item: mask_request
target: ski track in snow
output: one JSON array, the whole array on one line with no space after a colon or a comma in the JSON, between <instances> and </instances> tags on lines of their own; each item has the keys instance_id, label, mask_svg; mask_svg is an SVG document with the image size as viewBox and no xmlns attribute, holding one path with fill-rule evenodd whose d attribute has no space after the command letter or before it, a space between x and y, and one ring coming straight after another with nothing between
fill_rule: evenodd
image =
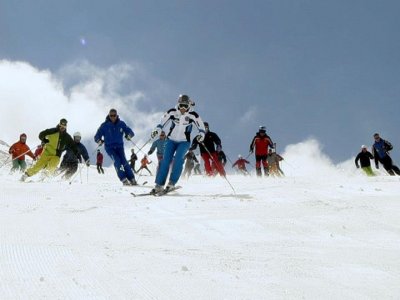
<instances>
[{"instance_id":1,"label":"ski track in snow","mask_svg":"<svg viewBox=\"0 0 400 300\"><path fill-rule=\"evenodd\" d=\"M9 175L5 167L0 170L1 185L0 208L0 293L2 299L296 299L394 299L400 295L400 251L400 226L398 205L400 190L399 177L332 176L327 178L309 177L261 178L227 175L235 188L236 196L223 178L208 179L198 175L181 181L182 189L161 197L133 197L129 192L142 193L153 185L151 177L145 177L149 182L146 186L124 187L117 180L114 170L106 168L106 176L99 176L91 166L87 182L86 168L70 185L60 179L27 183L18 182L20 174Z\"/></svg>"}]
</instances>

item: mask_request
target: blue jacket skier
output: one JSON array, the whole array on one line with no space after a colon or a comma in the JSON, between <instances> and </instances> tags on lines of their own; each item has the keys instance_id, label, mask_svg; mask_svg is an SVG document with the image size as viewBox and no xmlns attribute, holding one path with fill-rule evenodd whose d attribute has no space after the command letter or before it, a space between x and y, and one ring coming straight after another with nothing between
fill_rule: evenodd
<instances>
[{"instance_id":1,"label":"blue jacket skier","mask_svg":"<svg viewBox=\"0 0 400 300\"><path fill-rule=\"evenodd\" d=\"M99 127L94 138L95 142L102 146L104 142L105 150L113 161L115 169L120 180L125 185L137 185L133 172L125 156L123 138L124 137L129 141L134 135L132 129L127 126L125 122L120 119L115 109L111 109L105 121Z\"/></svg>"},{"instance_id":2,"label":"blue jacket skier","mask_svg":"<svg viewBox=\"0 0 400 300\"><path fill-rule=\"evenodd\" d=\"M393 165L393 163L392 159L389 154L389 151L393 149L393 147L390 142L386 141L387 140L382 139L378 133L374 133L374 139L375 141L372 147L373 152L372 153L375 159L375 165L378 170L379 166L379 162L382 163L385 169L390 175L394 176L395 174L400 175L400 169L395 165Z\"/></svg>"},{"instance_id":3,"label":"blue jacket skier","mask_svg":"<svg viewBox=\"0 0 400 300\"><path fill-rule=\"evenodd\" d=\"M88 152L85 146L81 142L81 135L78 131L73 134L73 137L77 152L76 152L70 147L68 147L61 163L60 167L60 171L65 171L65 174L63 176L64 179L68 179L76 172L78 168L78 163L84 162L89 168L90 164Z\"/></svg>"}]
</instances>

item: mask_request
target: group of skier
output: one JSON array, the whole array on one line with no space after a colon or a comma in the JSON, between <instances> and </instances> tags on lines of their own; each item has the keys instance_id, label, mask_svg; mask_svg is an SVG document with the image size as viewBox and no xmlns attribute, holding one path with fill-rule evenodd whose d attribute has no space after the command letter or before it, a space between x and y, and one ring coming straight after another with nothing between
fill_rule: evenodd
<instances>
[{"instance_id":1,"label":"group of skier","mask_svg":"<svg viewBox=\"0 0 400 300\"><path fill-rule=\"evenodd\" d=\"M388 141L381 138L378 132L373 135L374 140L374 144L372 146L372 153L368 151L367 146L363 145L361 147L361 152L356 156L355 161L356 168L360 168L360 164L363 171L369 176L374 176L376 175L372 169L371 166L370 160L374 159L376 169L379 169L379 163L381 163L390 176L400 175L400 169L395 165L394 165L389 153L393 148L392 144Z\"/></svg>"},{"instance_id":2,"label":"group of skier","mask_svg":"<svg viewBox=\"0 0 400 300\"><path fill-rule=\"evenodd\" d=\"M193 110L195 103L186 95L180 95L176 105L165 112L160 122L151 133L151 139L155 139L150 148L141 161L141 167L135 171L135 163L138 159L133 149L129 162L125 157L124 146L124 138L129 141L135 136L134 132L119 116L116 109L111 109L106 117L105 121L100 125L94 137L94 141L98 144L96 162L98 173L104 174L103 163L103 155L99 149L102 145L113 162L118 177L123 185L137 185L135 174L145 169L152 174L147 165L151 163L148 157L156 151L158 163L155 179L155 186L151 192L155 194L173 189L181 176L185 164L184 176L189 177L193 169L200 174L199 163L194 151L198 146L203 163L206 176L214 176L218 174L226 178L225 166L228 159L222 149L222 143L220 138L215 132L211 131L208 123L203 121L199 115ZM75 132L72 137L67 133L67 120L63 118L54 128L46 129L39 133L41 144L33 154L26 144L27 134L21 134L19 141L12 145L9 150L13 160L12 172L19 170L24 172L21 179L23 181L42 170L48 175L54 175L57 171L66 179L70 179L77 171L79 162L90 166L89 155L87 149L81 142L81 136L80 132ZM243 158L240 154L232 166L245 176L249 174L246 165L251 163L246 159L254 152L255 158L255 168L257 176L283 176L284 174L279 165L283 158L274 151L276 147L271 138L267 135L265 126L260 126L250 144L248 157ZM354 161L358 169L360 160L362 169L370 176L374 175L370 165L370 160L374 158L377 169L380 162L390 175L400 175L400 169L392 163L389 152L393 147L389 142L380 138L379 134L375 134L371 154L364 145ZM27 169L25 155L30 156L36 163ZM197 130L197 134L192 138L191 134L194 126ZM58 169L61 156L64 151L66 152Z\"/></svg>"}]
</instances>

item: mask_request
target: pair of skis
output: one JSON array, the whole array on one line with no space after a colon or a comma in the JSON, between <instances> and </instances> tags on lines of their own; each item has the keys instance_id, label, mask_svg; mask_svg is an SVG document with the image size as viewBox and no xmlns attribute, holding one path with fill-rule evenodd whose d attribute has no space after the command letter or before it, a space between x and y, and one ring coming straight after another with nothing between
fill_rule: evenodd
<instances>
[{"instance_id":1,"label":"pair of skis","mask_svg":"<svg viewBox=\"0 0 400 300\"><path fill-rule=\"evenodd\" d=\"M146 193L140 193L138 194L131 192L131 195L135 197L148 196L162 196L167 194L173 191L175 191L181 188L181 186L175 186L175 187L167 189L164 189L157 193L148 192Z\"/></svg>"}]
</instances>

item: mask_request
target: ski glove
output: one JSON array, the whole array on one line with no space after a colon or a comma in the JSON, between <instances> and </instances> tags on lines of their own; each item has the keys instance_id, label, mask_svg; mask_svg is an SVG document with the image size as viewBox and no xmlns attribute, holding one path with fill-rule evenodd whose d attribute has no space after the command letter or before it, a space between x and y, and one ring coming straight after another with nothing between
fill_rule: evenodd
<instances>
[{"instance_id":1,"label":"ski glove","mask_svg":"<svg viewBox=\"0 0 400 300\"><path fill-rule=\"evenodd\" d=\"M125 138L130 141L131 140L133 136L132 136L128 134L127 135L126 133Z\"/></svg>"},{"instance_id":2,"label":"ski glove","mask_svg":"<svg viewBox=\"0 0 400 300\"><path fill-rule=\"evenodd\" d=\"M151 132L151 138L154 138L159 135L159 130L160 129L156 128Z\"/></svg>"},{"instance_id":3,"label":"ski glove","mask_svg":"<svg viewBox=\"0 0 400 300\"><path fill-rule=\"evenodd\" d=\"M98 140L97 142L98 146L102 146L104 142L103 140Z\"/></svg>"},{"instance_id":4,"label":"ski glove","mask_svg":"<svg viewBox=\"0 0 400 300\"><path fill-rule=\"evenodd\" d=\"M86 166L89 167L90 165L90 161L88 159L86 162Z\"/></svg>"},{"instance_id":5,"label":"ski glove","mask_svg":"<svg viewBox=\"0 0 400 300\"><path fill-rule=\"evenodd\" d=\"M49 140L46 138L45 138L41 141L45 144L49 143Z\"/></svg>"},{"instance_id":6,"label":"ski glove","mask_svg":"<svg viewBox=\"0 0 400 300\"><path fill-rule=\"evenodd\" d=\"M198 143L203 143L204 139L204 133L198 133L200 134L196 136L196 139Z\"/></svg>"}]
</instances>

